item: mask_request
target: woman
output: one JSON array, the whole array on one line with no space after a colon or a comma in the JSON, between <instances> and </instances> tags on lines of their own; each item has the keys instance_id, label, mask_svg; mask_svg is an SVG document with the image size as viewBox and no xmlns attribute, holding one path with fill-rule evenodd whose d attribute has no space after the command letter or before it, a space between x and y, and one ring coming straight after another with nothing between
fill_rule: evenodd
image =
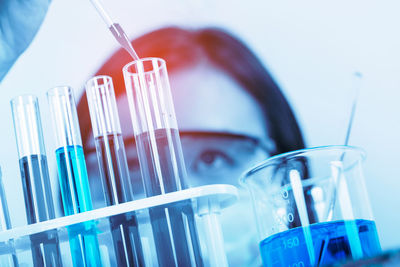
<instances>
[{"instance_id":1,"label":"woman","mask_svg":"<svg viewBox=\"0 0 400 267\"><path fill-rule=\"evenodd\" d=\"M159 57L166 60L187 170L189 186L226 183L238 186L238 179L241 173L256 163L272 155L303 148L304 142L296 120L291 109L279 88L270 75L253 53L239 40L222 30L213 28L190 30L170 27L154 31L131 42L140 57ZM222 213L222 224L225 241L225 246L230 266L245 266L260 265L256 228L252 219L251 202L245 190L240 189L240 202ZM132 60L125 51L119 49L100 69L95 75L108 75L113 77L132 180L138 185L136 195L142 194L141 181L126 97L122 71L122 67ZM94 147L86 98L82 96L78 105L84 147L86 151L90 178L97 175L97 164ZM93 186L101 186L92 182Z\"/></svg>"}]
</instances>

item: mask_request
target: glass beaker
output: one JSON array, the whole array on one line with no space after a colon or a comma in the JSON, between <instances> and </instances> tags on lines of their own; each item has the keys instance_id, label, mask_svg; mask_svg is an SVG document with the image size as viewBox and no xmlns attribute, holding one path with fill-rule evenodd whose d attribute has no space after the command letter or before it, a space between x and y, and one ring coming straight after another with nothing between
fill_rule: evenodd
<instances>
[{"instance_id":1,"label":"glass beaker","mask_svg":"<svg viewBox=\"0 0 400 267\"><path fill-rule=\"evenodd\" d=\"M362 162L365 157L363 150L354 147L342 146L327 146L295 151L272 157L248 171L241 178L241 182L250 192L252 199L259 235L261 256L264 266L291 266L295 267L331 265L340 262L373 256L379 253L381 249L367 194L362 171Z\"/></svg>"}]
</instances>

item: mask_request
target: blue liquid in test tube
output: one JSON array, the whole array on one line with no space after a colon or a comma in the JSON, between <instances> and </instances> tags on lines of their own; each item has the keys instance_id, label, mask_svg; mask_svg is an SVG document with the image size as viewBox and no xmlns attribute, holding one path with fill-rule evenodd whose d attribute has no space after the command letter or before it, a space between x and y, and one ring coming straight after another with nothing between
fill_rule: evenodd
<instances>
[{"instance_id":1,"label":"blue liquid in test tube","mask_svg":"<svg viewBox=\"0 0 400 267\"><path fill-rule=\"evenodd\" d=\"M49 103L55 126L57 145L56 155L61 192L65 216L92 210L92 204L87 172L80 133L75 102L73 95L72 89L68 87L56 87L48 92ZM101 258L97 236L95 222L89 221L80 224L68 227L69 240L72 258L74 266L102 266Z\"/></svg>"},{"instance_id":2,"label":"blue liquid in test tube","mask_svg":"<svg viewBox=\"0 0 400 267\"><path fill-rule=\"evenodd\" d=\"M310 254L308 250L304 231L304 227L297 227L271 236L263 240L260 244L262 259L264 266L299 266L297 267L313 266L312 261L314 262L314 266L323 266L336 264L353 258L350 240L354 237L348 229L355 225L357 230L357 234L360 241L362 257L371 257L380 253L381 249L377 234L375 223L369 220L363 220L343 221L338 221L312 224L308 227L311 234L314 253L314 259L310 259Z\"/></svg>"},{"instance_id":3,"label":"blue liquid in test tube","mask_svg":"<svg viewBox=\"0 0 400 267\"><path fill-rule=\"evenodd\" d=\"M81 146L67 146L67 148L62 147L56 150L56 155L60 180L60 185L64 206L64 211L65 215L70 215L81 212L92 210L92 205L88 180L83 150ZM90 266L98 266L100 260L99 247L94 222L86 222L79 225L70 227L69 232L71 238L70 243L71 250L74 258L74 266L86 266L79 263L86 262ZM72 191L76 194L71 194Z\"/></svg>"},{"instance_id":4,"label":"blue liquid in test tube","mask_svg":"<svg viewBox=\"0 0 400 267\"><path fill-rule=\"evenodd\" d=\"M92 205L88 180L83 150L81 146L68 146L65 148L61 147L56 150L56 154L61 191L65 206L64 209L65 215L70 215L81 212L92 210ZM69 192L75 192L74 196Z\"/></svg>"}]
</instances>

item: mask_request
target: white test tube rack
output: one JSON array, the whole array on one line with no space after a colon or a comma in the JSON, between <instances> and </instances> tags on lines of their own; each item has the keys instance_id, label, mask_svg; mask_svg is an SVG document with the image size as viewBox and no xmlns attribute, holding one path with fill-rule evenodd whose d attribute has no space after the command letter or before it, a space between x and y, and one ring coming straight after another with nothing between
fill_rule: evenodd
<instances>
[{"instance_id":1,"label":"white test tube rack","mask_svg":"<svg viewBox=\"0 0 400 267\"><path fill-rule=\"evenodd\" d=\"M67 228L70 226L86 222L93 221L97 222L97 229L102 229L103 223L106 229L109 217L132 212L140 213L154 207L159 207L177 205L185 201L190 200L196 217L196 224L202 229L200 239L203 239L202 255L206 255L204 259L204 264L211 267L216 266L220 267L228 266L226 256L223 245L223 239L219 217L220 213L223 209L232 205L238 200L238 189L231 185L220 185L210 185L192 188L156 196L140 199L125 203L89 211L73 215L61 217L51 220L21 227L18 227L0 232L0 266L9 266L4 264L10 263L10 257L14 254L18 260L19 266L33 266L32 258L30 254L30 236L52 231L57 230L59 236L62 259L64 266L72 266L71 257L69 250ZM113 249L101 244L103 238L99 237L103 266L115 266L115 259L111 256ZM153 266L150 259L146 261L146 265Z\"/></svg>"}]
</instances>

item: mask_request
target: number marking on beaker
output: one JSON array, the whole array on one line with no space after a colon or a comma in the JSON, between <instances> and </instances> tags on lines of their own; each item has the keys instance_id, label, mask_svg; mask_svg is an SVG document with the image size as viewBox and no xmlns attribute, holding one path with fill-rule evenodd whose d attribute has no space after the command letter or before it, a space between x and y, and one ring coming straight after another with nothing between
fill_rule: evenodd
<instances>
[{"instance_id":1,"label":"number marking on beaker","mask_svg":"<svg viewBox=\"0 0 400 267\"><path fill-rule=\"evenodd\" d=\"M287 219L289 222L293 222L294 221L294 217L293 213L288 213L287 218Z\"/></svg>"},{"instance_id":2,"label":"number marking on beaker","mask_svg":"<svg viewBox=\"0 0 400 267\"><path fill-rule=\"evenodd\" d=\"M294 221L294 217L293 213L287 213L289 214L284 214L278 217L277 222L280 224L287 224L288 222L290 223Z\"/></svg>"},{"instance_id":3,"label":"number marking on beaker","mask_svg":"<svg viewBox=\"0 0 400 267\"><path fill-rule=\"evenodd\" d=\"M304 267L305 266L303 261L301 261L291 264L290 263L288 267Z\"/></svg>"},{"instance_id":4,"label":"number marking on beaker","mask_svg":"<svg viewBox=\"0 0 400 267\"><path fill-rule=\"evenodd\" d=\"M298 237L293 237L295 238L290 238L283 241L284 249L291 249L291 248L299 246L299 241Z\"/></svg>"},{"instance_id":5,"label":"number marking on beaker","mask_svg":"<svg viewBox=\"0 0 400 267\"><path fill-rule=\"evenodd\" d=\"M281 194L284 199L287 199L289 196L288 190L287 189L283 189L285 190L282 190Z\"/></svg>"}]
</instances>

